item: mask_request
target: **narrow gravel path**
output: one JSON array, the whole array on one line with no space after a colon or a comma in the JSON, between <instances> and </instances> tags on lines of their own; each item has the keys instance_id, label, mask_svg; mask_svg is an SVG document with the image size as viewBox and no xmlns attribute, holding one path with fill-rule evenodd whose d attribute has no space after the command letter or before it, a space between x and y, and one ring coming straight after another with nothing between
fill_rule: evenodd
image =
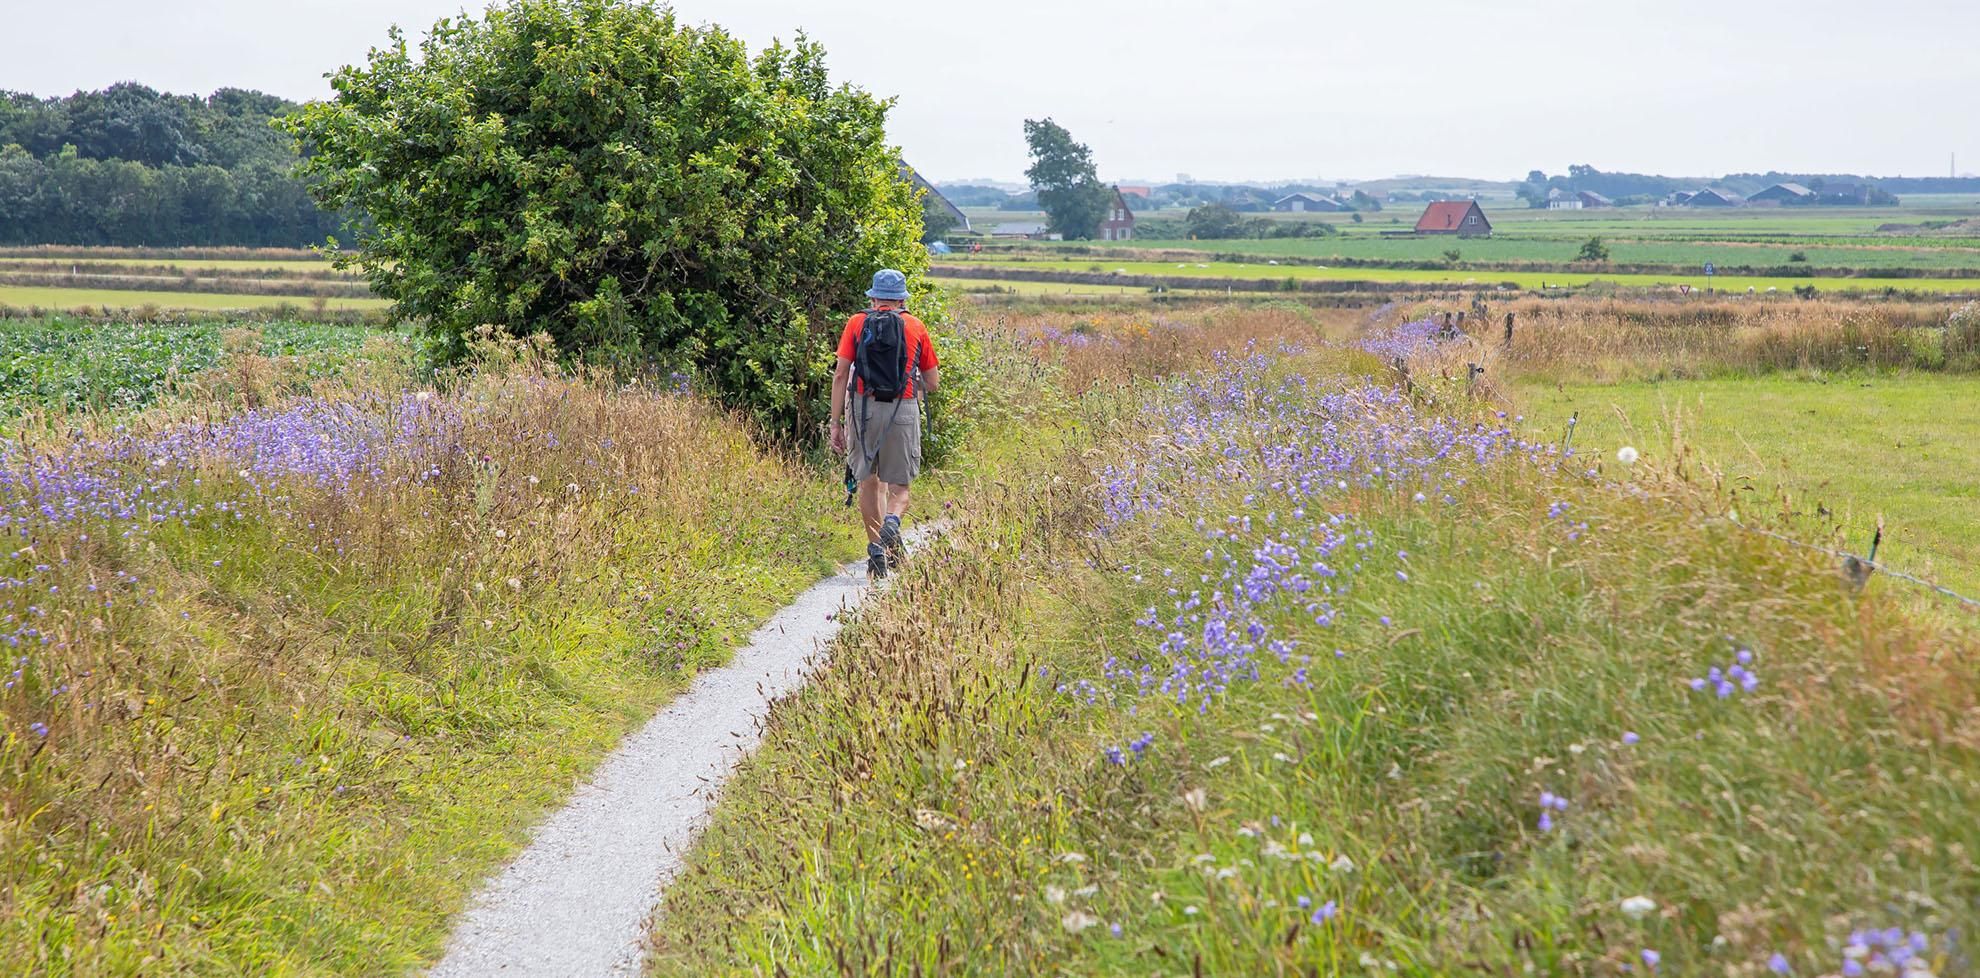
<instances>
[{"instance_id":1,"label":"narrow gravel path","mask_svg":"<svg viewBox=\"0 0 1980 978\"><path fill-rule=\"evenodd\" d=\"M531 844L498 876L485 885L456 924L444 957L429 973L436 978L470 978L489 975L579 978L637 974L643 953L644 927L733 766L759 743L759 723L773 700L801 686L808 662L836 636L842 612L857 606L867 591L863 561L811 587L759 628L726 666L707 671L602 762L590 782L537 828Z\"/></svg>"}]
</instances>

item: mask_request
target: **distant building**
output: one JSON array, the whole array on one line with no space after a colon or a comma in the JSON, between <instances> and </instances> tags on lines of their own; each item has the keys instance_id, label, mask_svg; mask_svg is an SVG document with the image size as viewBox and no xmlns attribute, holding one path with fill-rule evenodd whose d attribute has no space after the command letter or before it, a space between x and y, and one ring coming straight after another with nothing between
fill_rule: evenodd
<instances>
[{"instance_id":1,"label":"distant building","mask_svg":"<svg viewBox=\"0 0 1980 978\"><path fill-rule=\"evenodd\" d=\"M1135 217L1121 188L1116 185L1113 189L1113 199L1106 216L1102 221L1099 228L1099 239L1105 241L1123 241L1132 239L1135 223Z\"/></svg>"},{"instance_id":2,"label":"distant building","mask_svg":"<svg viewBox=\"0 0 1980 978\"><path fill-rule=\"evenodd\" d=\"M918 190L925 192L924 204L948 214L955 222L956 230L967 233L972 230L968 217L934 186L903 160L897 164L902 177Z\"/></svg>"},{"instance_id":3,"label":"distant building","mask_svg":"<svg viewBox=\"0 0 1980 978\"><path fill-rule=\"evenodd\" d=\"M1546 203L1546 209L1553 210L1579 210L1585 208L1585 203L1578 194L1558 188L1553 188L1548 191Z\"/></svg>"},{"instance_id":4,"label":"distant building","mask_svg":"<svg viewBox=\"0 0 1980 978\"><path fill-rule=\"evenodd\" d=\"M1036 223L1001 223L992 228L990 234L994 238L1045 240L1056 240L1059 236L1048 232L1045 225Z\"/></svg>"},{"instance_id":5,"label":"distant building","mask_svg":"<svg viewBox=\"0 0 1980 978\"><path fill-rule=\"evenodd\" d=\"M1138 198L1145 201L1152 199L1153 188L1148 186L1120 185L1116 189L1124 196Z\"/></svg>"},{"instance_id":6,"label":"distant building","mask_svg":"<svg viewBox=\"0 0 1980 978\"><path fill-rule=\"evenodd\" d=\"M1818 202L1822 204L1841 205L1867 205L1871 198L1871 187L1860 184L1824 184L1818 195Z\"/></svg>"},{"instance_id":7,"label":"distant building","mask_svg":"<svg viewBox=\"0 0 1980 978\"><path fill-rule=\"evenodd\" d=\"M1738 195L1709 188L1705 188L1691 194L1686 202L1686 206L1720 208L1741 206L1744 202Z\"/></svg>"},{"instance_id":8,"label":"distant building","mask_svg":"<svg viewBox=\"0 0 1980 978\"><path fill-rule=\"evenodd\" d=\"M1351 206L1336 197L1316 193L1296 192L1280 198L1272 203L1272 210L1279 212L1338 212L1350 210Z\"/></svg>"},{"instance_id":9,"label":"distant building","mask_svg":"<svg viewBox=\"0 0 1980 978\"><path fill-rule=\"evenodd\" d=\"M1690 199L1694 196L1694 192L1688 191L1674 191L1667 196L1664 202L1664 206L1683 206L1689 203Z\"/></svg>"},{"instance_id":10,"label":"distant building","mask_svg":"<svg viewBox=\"0 0 1980 978\"><path fill-rule=\"evenodd\" d=\"M1805 186L1792 182L1775 184L1748 197L1748 203L1784 205L1813 203L1817 198L1817 194Z\"/></svg>"},{"instance_id":11,"label":"distant building","mask_svg":"<svg viewBox=\"0 0 1980 978\"><path fill-rule=\"evenodd\" d=\"M1583 190L1576 192L1576 196L1580 199L1584 208L1588 209L1607 208L1615 206L1613 200L1596 192Z\"/></svg>"},{"instance_id":12,"label":"distant building","mask_svg":"<svg viewBox=\"0 0 1980 978\"><path fill-rule=\"evenodd\" d=\"M1491 224L1475 200L1441 201L1430 203L1414 228L1416 234L1456 235L1462 237L1486 237L1492 234Z\"/></svg>"}]
</instances>

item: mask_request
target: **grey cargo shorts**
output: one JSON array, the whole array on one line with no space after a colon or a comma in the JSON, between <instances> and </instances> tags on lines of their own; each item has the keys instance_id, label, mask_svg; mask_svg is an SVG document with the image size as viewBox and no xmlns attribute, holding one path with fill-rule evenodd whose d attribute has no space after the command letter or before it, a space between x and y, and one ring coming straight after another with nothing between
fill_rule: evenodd
<instances>
[{"instance_id":1,"label":"grey cargo shorts","mask_svg":"<svg viewBox=\"0 0 1980 978\"><path fill-rule=\"evenodd\" d=\"M881 402L864 395L855 395L850 401L847 425L850 468L857 483L877 474L881 481L893 485L909 485L918 474L922 460L920 396L899 399L891 403Z\"/></svg>"}]
</instances>

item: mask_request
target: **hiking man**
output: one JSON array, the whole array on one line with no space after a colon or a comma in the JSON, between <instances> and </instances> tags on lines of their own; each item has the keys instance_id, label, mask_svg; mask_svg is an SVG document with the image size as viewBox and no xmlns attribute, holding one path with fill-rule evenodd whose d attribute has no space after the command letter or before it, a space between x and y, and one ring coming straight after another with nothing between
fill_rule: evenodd
<instances>
[{"instance_id":1,"label":"hiking man","mask_svg":"<svg viewBox=\"0 0 1980 978\"><path fill-rule=\"evenodd\" d=\"M875 273L866 295L873 300L870 308L849 318L839 341L833 383L829 440L834 451L846 453L869 541L868 576L881 579L900 561L903 547L899 523L909 504L910 483L918 473L922 457L920 394L934 391L940 382L938 361L926 325L904 310L908 295L904 273L886 268Z\"/></svg>"}]
</instances>

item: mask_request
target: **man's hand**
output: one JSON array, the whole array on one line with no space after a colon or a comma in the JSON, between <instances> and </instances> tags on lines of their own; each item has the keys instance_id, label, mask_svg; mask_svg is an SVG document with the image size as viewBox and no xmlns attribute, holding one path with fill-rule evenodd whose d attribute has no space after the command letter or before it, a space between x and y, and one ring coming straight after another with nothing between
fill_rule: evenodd
<instances>
[{"instance_id":1,"label":"man's hand","mask_svg":"<svg viewBox=\"0 0 1980 978\"><path fill-rule=\"evenodd\" d=\"M847 435L843 424L835 420L829 427L829 442L833 450L840 454L845 454L847 450Z\"/></svg>"}]
</instances>

